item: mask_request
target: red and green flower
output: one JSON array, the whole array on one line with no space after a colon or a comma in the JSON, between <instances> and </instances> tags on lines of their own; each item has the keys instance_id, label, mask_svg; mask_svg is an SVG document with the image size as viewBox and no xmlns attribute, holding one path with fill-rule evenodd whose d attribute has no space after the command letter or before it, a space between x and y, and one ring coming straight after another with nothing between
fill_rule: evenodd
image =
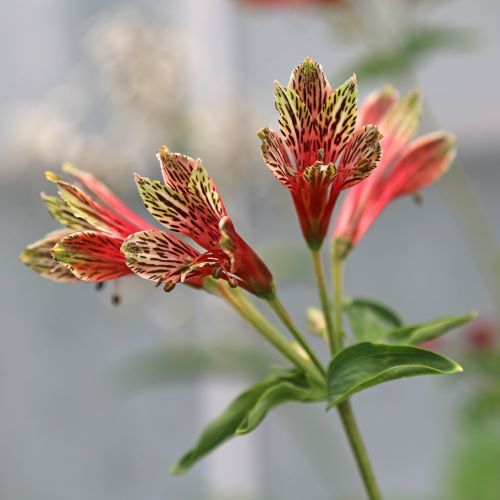
<instances>
[{"instance_id":1,"label":"red and green flower","mask_svg":"<svg viewBox=\"0 0 500 500\"><path fill-rule=\"evenodd\" d=\"M279 114L279 126L281 135L267 127L259 132L264 160L278 180L290 191L305 239L313 250L319 248L325 238L336 201L341 191L357 184L368 176L377 165L381 154L380 140L381 135L376 126L369 124L356 128L357 116L357 84L355 75L336 89L332 89L319 64L308 58L294 70L286 87L275 82L276 107Z\"/></svg>"}]
</instances>

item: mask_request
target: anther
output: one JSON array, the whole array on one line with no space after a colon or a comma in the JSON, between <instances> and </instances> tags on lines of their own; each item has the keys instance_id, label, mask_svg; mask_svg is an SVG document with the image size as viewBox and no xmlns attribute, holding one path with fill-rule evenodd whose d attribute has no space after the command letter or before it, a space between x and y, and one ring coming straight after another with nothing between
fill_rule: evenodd
<instances>
[{"instance_id":1,"label":"anther","mask_svg":"<svg viewBox=\"0 0 500 500\"><path fill-rule=\"evenodd\" d=\"M172 281L170 280L166 282L163 288L163 289L165 292L169 292L173 290L176 284Z\"/></svg>"},{"instance_id":2,"label":"anther","mask_svg":"<svg viewBox=\"0 0 500 500\"><path fill-rule=\"evenodd\" d=\"M323 162L325 157L325 152L323 148L320 148L318 151L317 155L318 161Z\"/></svg>"},{"instance_id":3,"label":"anther","mask_svg":"<svg viewBox=\"0 0 500 500\"><path fill-rule=\"evenodd\" d=\"M222 271L220 267L215 267L212 272L212 277L215 279L219 279L221 275L221 271Z\"/></svg>"},{"instance_id":4,"label":"anther","mask_svg":"<svg viewBox=\"0 0 500 500\"><path fill-rule=\"evenodd\" d=\"M117 306L121 303L121 296L117 293L113 293L111 297L111 301L112 305Z\"/></svg>"},{"instance_id":5,"label":"anther","mask_svg":"<svg viewBox=\"0 0 500 500\"><path fill-rule=\"evenodd\" d=\"M98 291L102 290L105 284L104 282L97 282L95 285L95 290Z\"/></svg>"},{"instance_id":6,"label":"anther","mask_svg":"<svg viewBox=\"0 0 500 500\"><path fill-rule=\"evenodd\" d=\"M228 278L228 283L231 288L235 288L238 287L238 282L235 278L231 277Z\"/></svg>"}]
</instances>

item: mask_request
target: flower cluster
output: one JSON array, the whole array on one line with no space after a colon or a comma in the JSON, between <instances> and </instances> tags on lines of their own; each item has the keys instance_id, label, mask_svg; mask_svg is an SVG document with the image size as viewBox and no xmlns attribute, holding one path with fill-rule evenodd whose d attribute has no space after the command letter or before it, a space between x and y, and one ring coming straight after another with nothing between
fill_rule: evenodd
<instances>
[{"instance_id":1,"label":"flower cluster","mask_svg":"<svg viewBox=\"0 0 500 500\"><path fill-rule=\"evenodd\" d=\"M396 197L417 192L438 178L449 166L454 154L454 137L443 132L436 132L411 141L418 124L420 101L418 93L412 93L400 100L392 88L387 87L369 97L357 114L357 84L355 76L336 89L332 89L319 64L308 58L293 71L287 87L274 83L280 133L266 127L258 133L265 162L281 183L290 191L304 236L311 249L316 250L323 244L336 202L342 190L352 188L344 201L333 234L345 253L356 244L386 205ZM21 255L21 260L40 274L57 281L85 281L102 282L133 273L157 283L170 292L179 281L195 287L208 287L209 280L221 278L232 287L239 286L260 297L272 299L275 292L272 274L262 260L237 232L214 183L200 161L168 150L164 145L158 152L163 182L136 175L136 182L145 207L168 230L156 228L131 210L103 184L92 175L67 164L63 168L80 186L67 182L49 171L47 178L59 187L59 197L42 194L42 198L52 216L65 227L28 246ZM194 244L190 244L183 239L188 237Z\"/></svg>"}]
</instances>

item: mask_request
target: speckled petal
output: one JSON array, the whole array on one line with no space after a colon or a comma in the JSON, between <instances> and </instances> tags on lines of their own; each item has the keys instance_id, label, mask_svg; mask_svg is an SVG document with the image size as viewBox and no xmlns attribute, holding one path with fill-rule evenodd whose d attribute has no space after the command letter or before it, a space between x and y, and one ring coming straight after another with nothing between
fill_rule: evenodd
<instances>
[{"instance_id":1,"label":"speckled petal","mask_svg":"<svg viewBox=\"0 0 500 500\"><path fill-rule=\"evenodd\" d=\"M158 282L170 281L176 283L182 279L182 273L186 271L200 255L198 251L169 233L159 230L150 230L136 233L128 237L122 245L121 250L125 255L127 265L134 273L146 279Z\"/></svg>"},{"instance_id":2,"label":"speckled petal","mask_svg":"<svg viewBox=\"0 0 500 500\"><path fill-rule=\"evenodd\" d=\"M294 171L292 168L290 159L284 143L280 136L274 131L266 127L258 132L258 136L261 140L261 147L262 155L266 164L279 181L290 190L294 185L293 181Z\"/></svg>"},{"instance_id":3,"label":"speckled petal","mask_svg":"<svg viewBox=\"0 0 500 500\"><path fill-rule=\"evenodd\" d=\"M346 148L340 160L337 170L336 184L340 189L344 189L353 186L366 178L377 165L381 156L380 140L382 136L376 126L369 125L359 129L351 136Z\"/></svg>"},{"instance_id":4,"label":"speckled petal","mask_svg":"<svg viewBox=\"0 0 500 500\"><path fill-rule=\"evenodd\" d=\"M103 233L88 231L72 234L62 239L53 247L52 254L54 259L64 265L78 278L85 281L100 282L115 279L131 273L125 262L125 258L120 250L123 240Z\"/></svg>"},{"instance_id":5,"label":"speckled petal","mask_svg":"<svg viewBox=\"0 0 500 500\"><path fill-rule=\"evenodd\" d=\"M325 104L322 110L314 121L315 135L314 149L316 153L321 148L324 152L323 163L335 163L346 146L352 133L355 129L357 118L357 81L354 74L352 77L334 91Z\"/></svg>"},{"instance_id":6,"label":"speckled petal","mask_svg":"<svg viewBox=\"0 0 500 500\"><path fill-rule=\"evenodd\" d=\"M58 230L48 234L43 238L27 246L23 252L19 256L21 261L27 266L34 271L45 277L54 281L65 282L73 282L80 281L66 267L54 260L51 253L54 246L58 241L72 233L72 231L64 230Z\"/></svg>"}]
</instances>

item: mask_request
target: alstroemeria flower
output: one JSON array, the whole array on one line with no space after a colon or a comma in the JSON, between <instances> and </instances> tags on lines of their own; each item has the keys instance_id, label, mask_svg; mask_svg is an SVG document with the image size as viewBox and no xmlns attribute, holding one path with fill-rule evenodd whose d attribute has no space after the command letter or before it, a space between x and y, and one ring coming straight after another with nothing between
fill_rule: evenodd
<instances>
[{"instance_id":1,"label":"alstroemeria flower","mask_svg":"<svg viewBox=\"0 0 500 500\"><path fill-rule=\"evenodd\" d=\"M171 234L157 230L140 232L129 237L122 246L129 266L138 275L165 285L169 290L178 282L210 276L227 280L231 286L239 285L258 296L269 298L274 295L274 287L271 273L259 257L237 233L220 197L216 187L199 160L171 152L164 145L158 153L164 182L153 180L136 175L137 185L145 206L156 219L169 229L191 239L204 250L200 251L177 239L174 246ZM170 266L173 251L181 265Z\"/></svg>"},{"instance_id":2,"label":"alstroemeria flower","mask_svg":"<svg viewBox=\"0 0 500 500\"><path fill-rule=\"evenodd\" d=\"M46 277L56 281L82 281L100 282L112 280L131 273L120 250L121 245L126 237L133 233L154 227L128 208L117 196L91 174L77 169L67 163L62 168L97 198L95 199L77 186L64 181L52 172L46 172L47 179L59 186L59 197L42 194L42 198L52 216L68 229L50 233L44 238L28 246L20 256L21 260L30 268Z\"/></svg>"},{"instance_id":3,"label":"alstroemeria flower","mask_svg":"<svg viewBox=\"0 0 500 500\"><path fill-rule=\"evenodd\" d=\"M415 194L441 177L450 166L455 154L455 139L453 135L442 131L433 132L411 140L418 128L421 104L419 91L413 91L400 100L395 90L388 86L366 98L360 111L359 126L363 126L367 123L376 123L383 135L382 143L383 153L379 166L370 178L350 191L343 202L335 225L334 236L337 241L337 248L341 256L345 256L353 246L357 244L375 220L389 203L396 198L410 194Z\"/></svg>"},{"instance_id":4,"label":"alstroemeria flower","mask_svg":"<svg viewBox=\"0 0 500 500\"><path fill-rule=\"evenodd\" d=\"M376 127L368 124L356 130L357 112L357 84L355 76L333 91L320 65L308 58L293 71L287 87L275 82L276 107L279 113L279 125L282 137L270 128L260 130L261 148L265 162L281 183L290 190L305 239L312 249L318 249L325 238L335 203L341 191L355 185L367 177L377 165L381 152L379 140L381 135Z\"/></svg>"}]
</instances>

